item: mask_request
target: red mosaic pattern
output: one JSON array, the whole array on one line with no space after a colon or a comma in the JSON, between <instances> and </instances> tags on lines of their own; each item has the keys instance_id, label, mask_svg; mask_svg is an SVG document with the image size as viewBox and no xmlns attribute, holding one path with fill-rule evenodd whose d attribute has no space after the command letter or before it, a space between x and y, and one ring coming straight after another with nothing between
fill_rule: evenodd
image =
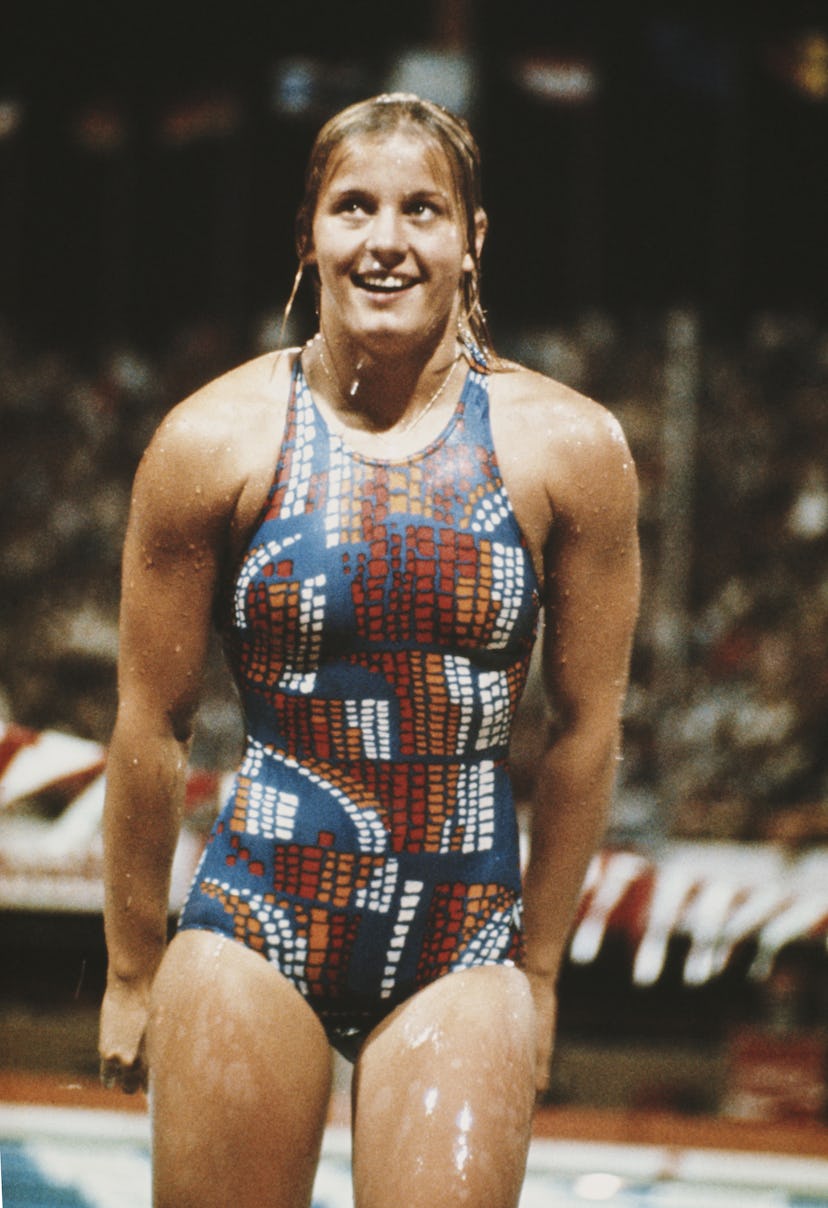
<instances>
[{"instance_id":1,"label":"red mosaic pattern","mask_svg":"<svg viewBox=\"0 0 828 1208\"><path fill-rule=\"evenodd\" d=\"M218 900L231 921L233 938L270 958L278 954L278 963L287 971L301 970L301 978L307 993L314 997L335 998L342 992L344 970L348 967L359 926L360 916L294 903L273 892L255 896L230 889L228 885L205 880L200 887L205 896ZM271 920L275 912L290 924L277 929Z\"/></svg>"},{"instance_id":2,"label":"red mosaic pattern","mask_svg":"<svg viewBox=\"0 0 828 1208\"><path fill-rule=\"evenodd\" d=\"M427 984L448 970L466 965L482 964L492 957L491 945L493 941L487 933L491 924L493 938L501 932L500 919L513 913L518 901L518 895L496 884L472 884L446 883L435 887L429 909L426 927L426 940L418 962L417 979L419 984ZM518 960L521 954L519 940L515 938L507 959Z\"/></svg>"},{"instance_id":3,"label":"red mosaic pattern","mask_svg":"<svg viewBox=\"0 0 828 1208\"><path fill-rule=\"evenodd\" d=\"M273 873L275 885L285 893L305 900L331 904L335 908L343 909L351 903L356 892L367 888L373 874L385 865L385 856L336 851L331 848L336 838L333 834L321 832L318 846L284 845L276 848Z\"/></svg>"}]
</instances>

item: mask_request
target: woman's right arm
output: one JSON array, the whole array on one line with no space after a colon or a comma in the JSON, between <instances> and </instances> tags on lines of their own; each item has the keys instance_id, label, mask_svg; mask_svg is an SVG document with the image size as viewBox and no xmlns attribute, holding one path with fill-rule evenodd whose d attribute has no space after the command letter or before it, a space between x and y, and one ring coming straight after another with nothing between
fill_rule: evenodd
<instances>
[{"instance_id":1,"label":"woman's right arm","mask_svg":"<svg viewBox=\"0 0 828 1208\"><path fill-rule=\"evenodd\" d=\"M197 407L185 406L172 413L153 439L136 476L123 559L117 718L108 754L104 830L105 931L109 969L100 1025L101 1074L105 1084L133 1091L147 1083L142 1047L152 982L166 946L170 873L182 816L190 742L208 641L218 569L235 498L231 483L220 484L222 475L211 452L216 448Z\"/></svg>"}]
</instances>

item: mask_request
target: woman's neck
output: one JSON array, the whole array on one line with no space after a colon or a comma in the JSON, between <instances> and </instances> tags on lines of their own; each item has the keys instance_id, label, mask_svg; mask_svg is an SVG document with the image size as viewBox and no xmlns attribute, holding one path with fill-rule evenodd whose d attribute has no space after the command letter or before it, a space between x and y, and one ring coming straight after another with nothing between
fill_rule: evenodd
<instances>
[{"instance_id":1,"label":"woman's neck","mask_svg":"<svg viewBox=\"0 0 828 1208\"><path fill-rule=\"evenodd\" d=\"M343 339L336 340L321 326L320 331L309 344L312 363L318 366L325 384L325 395L345 426L383 433L397 427L403 432L418 423L437 405L454 378L457 362L462 354L462 348L454 336L445 336L432 347L425 346L403 355L396 351L389 355L378 355L376 351Z\"/></svg>"}]
</instances>

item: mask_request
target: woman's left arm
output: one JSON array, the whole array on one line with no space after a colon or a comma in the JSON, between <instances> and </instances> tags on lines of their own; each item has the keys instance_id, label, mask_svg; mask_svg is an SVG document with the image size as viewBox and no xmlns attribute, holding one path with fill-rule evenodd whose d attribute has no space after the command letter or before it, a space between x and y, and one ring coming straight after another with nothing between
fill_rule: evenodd
<instances>
[{"instance_id":1,"label":"woman's left arm","mask_svg":"<svg viewBox=\"0 0 828 1208\"><path fill-rule=\"evenodd\" d=\"M542 674L552 714L549 744L538 768L532 813L530 854L524 880L526 966L538 1017L537 1087L540 1092L547 1087L556 1011L556 984L588 864L604 833L620 748L620 720L627 684L631 647L638 607L640 576L637 525L638 492L634 464L618 423L607 412L591 403L580 408L565 445L556 449L550 496L554 520L546 551L546 584Z\"/></svg>"}]
</instances>

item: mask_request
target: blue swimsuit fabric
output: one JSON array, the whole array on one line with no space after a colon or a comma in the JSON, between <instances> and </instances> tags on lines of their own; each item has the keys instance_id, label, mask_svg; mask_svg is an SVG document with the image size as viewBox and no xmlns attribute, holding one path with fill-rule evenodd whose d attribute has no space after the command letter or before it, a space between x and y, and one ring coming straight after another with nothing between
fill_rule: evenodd
<instances>
[{"instance_id":1,"label":"blue swimsuit fabric","mask_svg":"<svg viewBox=\"0 0 828 1208\"><path fill-rule=\"evenodd\" d=\"M507 765L511 722L524 686L537 627L540 593L532 562L498 469L489 420L488 374L481 365L469 368L458 405L442 433L427 448L400 461L381 460L356 453L329 427L316 406L297 357L280 456L269 496L218 617L225 649L240 691L247 733L245 754L197 870L179 926L224 933L260 953L290 979L320 1017L333 1044L352 1057L363 1037L401 1001L448 972L480 965L519 963L522 949L518 831Z\"/></svg>"}]
</instances>

